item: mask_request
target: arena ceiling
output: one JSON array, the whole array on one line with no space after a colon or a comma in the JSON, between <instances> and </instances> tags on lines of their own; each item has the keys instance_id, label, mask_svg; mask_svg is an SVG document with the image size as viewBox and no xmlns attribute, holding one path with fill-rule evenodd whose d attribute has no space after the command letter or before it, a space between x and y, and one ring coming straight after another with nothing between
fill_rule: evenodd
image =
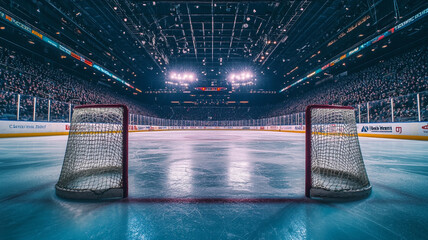
<instances>
[{"instance_id":1,"label":"arena ceiling","mask_svg":"<svg viewBox=\"0 0 428 240\"><path fill-rule=\"evenodd\" d=\"M244 1L122 1L112 0L104 4L98 4L94 1L77 1L71 2L69 8L86 13L85 16L91 16L93 22L100 26L104 24L106 28L103 32L107 33L110 40L140 66L142 62L149 63L142 71L149 71L153 69L166 73L170 70L191 69L198 72L207 79L224 79L227 74L234 69L246 68L255 71L260 75L265 73L269 68L286 63L290 66L295 65L297 52L292 51L303 47L312 43L305 42L312 35L316 36L320 34L315 31L319 26L313 24L314 19L333 14L337 9L343 8L343 3L339 1ZM336 20L331 15L325 23L326 27ZM277 67L283 69L283 65Z\"/></svg>"},{"instance_id":2,"label":"arena ceiling","mask_svg":"<svg viewBox=\"0 0 428 240\"><path fill-rule=\"evenodd\" d=\"M78 0L65 1L59 0L35 0L26 2L10 0L0 0L0 2L14 13L84 54L144 89L145 87L158 88L163 87L163 80L169 71L182 69L195 71L200 75L201 83L209 85L221 85L229 72L238 69L251 69L263 80L258 87L276 90L293 80L293 76L306 73L352 45L377 32L385 26L422 4L423 0L409 1L401 1L396 7L393 0L280 0L276 1L250 0L245 1L169 0L148 1L136 0L96 0L92 1Z\"/></svg>"}]
</instances>

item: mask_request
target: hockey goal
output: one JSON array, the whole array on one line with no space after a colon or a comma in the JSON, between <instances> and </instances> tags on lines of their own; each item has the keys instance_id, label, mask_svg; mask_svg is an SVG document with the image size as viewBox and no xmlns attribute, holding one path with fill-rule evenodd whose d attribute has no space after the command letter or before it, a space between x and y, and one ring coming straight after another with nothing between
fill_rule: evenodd
<instances>
[{"instance_id":1,"label":"hockey goal","mask_svg":"<svg viewBox=\"0 0 428 240\"><path fill-rule=\"evenodd\" d=\"M322 105L312 105L307 107L306 112L306 178L305 195L308 197L333 198L340 197L347 197L356 198L368 196L371 192L371 186L368 178L363 160L359 143L354 109L349 107Z\"/></svg>"},{"instance_id":2,"label":"hockey goal","mask_svg":"<svg viewBox=\"0 0 428 240\"><path fill-rule=\"evenodd\" d=\"M85 199L122 198L127 197L128 187L127 175L128 169L128 110L126 106L122 105L87 105L74 107L66 151L60 176L55 188L57 195L64 198Z\"/></svg>"}]
</instances>

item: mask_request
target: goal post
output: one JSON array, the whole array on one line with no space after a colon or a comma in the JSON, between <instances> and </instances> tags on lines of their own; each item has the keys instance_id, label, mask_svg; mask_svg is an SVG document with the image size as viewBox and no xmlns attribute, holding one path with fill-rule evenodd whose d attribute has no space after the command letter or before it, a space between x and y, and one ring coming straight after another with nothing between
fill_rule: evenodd
<instances>
[{"instance_id":1,"label":"goal post","mask_svg":"<svg viewBox=\"0 0 428 240\"><path fill-rule=\"evenodd\" d=\"M120 198L126 198L128 194L128 108L124 105L85 105L75 107L72 117L65 155L59 179L55 187L57 195L64 198L79 199L97 199Z\"/></svg>"},{"instance_id":2,"label":"goal post","mask_svg":"<svg viewBox=\"0 0 428 240\"><path fill-rule=\"evenodd\" d=\"M354 108L350 107L325 105L311 105L306 108L306 164L305 194L307 197L330 198L359 198L368 196L371 192L371 186L367 174L362 155L359 142Z\"/></svg>"}]
</instances>

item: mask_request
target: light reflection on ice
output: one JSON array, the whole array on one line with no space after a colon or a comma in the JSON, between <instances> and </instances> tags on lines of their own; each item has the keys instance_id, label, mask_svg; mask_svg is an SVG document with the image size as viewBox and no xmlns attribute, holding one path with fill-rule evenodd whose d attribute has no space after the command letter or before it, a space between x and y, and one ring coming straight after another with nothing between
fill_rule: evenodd
<instances>
[{"instance_id":1,"label":"light reflection on ice","mask_svg":"<svg viewBox=\"0 0 428 240\"><path fill-rule=\"evenodd\" d=\"M188 195L192 193L193 180L192 161L192 149L191 145L187 144L178 144L173 146L170 157L170 163L167 167L167 186L168 190L172 193L177 193L185 195ZM176 151L180 155L174 154Z\"/></svg>"},{"instance_id":2,"label":"light reflection on ice","mask_svg":"<svg viewBox=\"0 0 428 240\"><path fill-rule=\"evenodd\" d=\"M230 161L228 163L227 174L228 184L232 189L237 190L245 190L249 191L252 186L251 175L253 170L251 161L249 161L248 152L240 149L234 144L228 148L228 155Z\"/></svg>"}]
</instances>

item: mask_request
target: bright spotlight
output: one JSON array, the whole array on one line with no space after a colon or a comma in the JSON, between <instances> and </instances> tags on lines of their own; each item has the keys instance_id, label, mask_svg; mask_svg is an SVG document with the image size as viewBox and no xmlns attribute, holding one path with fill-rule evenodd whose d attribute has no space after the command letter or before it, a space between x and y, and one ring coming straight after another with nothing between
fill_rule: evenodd
<instances>
[{"instance_id":1,"label":"bright spotlight","mask_svg":"<svg viewBox=\"0 0 428 240\"><path fill-rule=\"evenodd\" d=\"M195 74L186 72L181 73L171 72L169 75L169 79L172 80L183 82L191 82L197 80L195 76Z\"/></svg>"},{"instance_id":2,"label":"bright spotlight","mask_svg":"<svg viewBox=\"0 0 428 240\"><path fill-rule=\"evenodd\" d=\"M242 71L242 72L235 73L231 73L228 78L228 80L233 82L234 81L236 80L242 82L251 81L253 79L254 75L250 72L246 71Z\"/></svg>"}]
</instances>

